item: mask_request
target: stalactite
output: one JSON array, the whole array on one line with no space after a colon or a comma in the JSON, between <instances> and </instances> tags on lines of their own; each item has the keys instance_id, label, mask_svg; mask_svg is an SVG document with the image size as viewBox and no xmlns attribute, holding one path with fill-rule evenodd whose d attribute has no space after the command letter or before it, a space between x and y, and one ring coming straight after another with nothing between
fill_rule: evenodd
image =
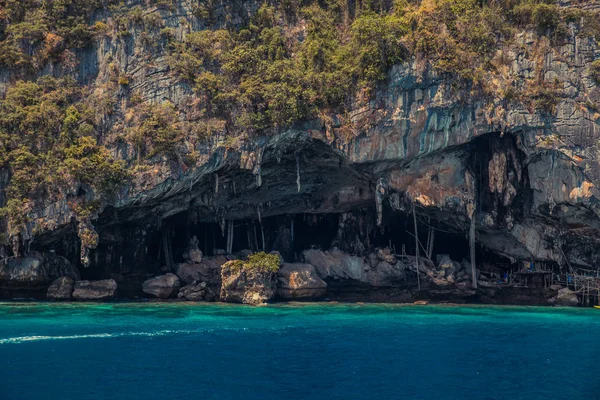
<instances>
[{"instance_id":1,"label":"stalactite","mask_svg":"<svg viewBox=\"0 0 600 400\"><path fill-rule=\"evenodd\" d=\"M301 188L300 171L300 153L298 152L295 153L296 163L296 167L297 177L296 181L297 185L297 191L300 192L301 192Z\"/></svg>"},{"instance_id":2,"label":"stalactite","mask_svg":"<svg viewBox=\"0 0 600 400\"><path fill-rule=\"evenodd\" d=\"M377 227L381 227L383 223L383 199L386 191L385 187L385 183L383 179L384 178L380 178L377 184L375 194L376 207L377 215Z\"/></svg>"},{"instance_id":3,"label":"stalactite","mask_svg":"<svg viewBox=\"0 0 600 400\"><path fill-rule=\"evenodd\" d=\"M260 187L262 186L262 159L264 152L264 148L261 147L257 152L257 157L255 166L253 170L253 172L256 176L257 182L257 186Z\"/></svg>"},{"instance_id":4,"label":"stalactite","mask_svg":"<svg viewBox=\"0 0 600 400\"><path fill-rule=\"evenodd\" d=\"M291 224L291 228L290 226L291 234L291 240L293 244L294 242L295 235L294 230L294 220L292 215Z\"/></svg>"},{"instance_id":5,"label":"stalactite","mask_svg":"<svg viewBox=\"0 0 600 400\"><path fill-rule=\"evenodd\" d=\"M219 188L219 175L217 174L215 174L215 186L214 193L217 194L218 194Z\"/></svg>"}]
</instances>

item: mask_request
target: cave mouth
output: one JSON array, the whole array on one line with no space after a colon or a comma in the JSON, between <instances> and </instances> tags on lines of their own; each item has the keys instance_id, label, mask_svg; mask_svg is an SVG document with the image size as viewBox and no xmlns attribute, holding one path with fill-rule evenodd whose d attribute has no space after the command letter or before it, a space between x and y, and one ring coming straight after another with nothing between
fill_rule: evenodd
<instances>
[{"instance_id":1,"label":"cave mouth","mask_svg":"<svg viewBox=\"0 0 600 400\"><path fill-rule=\"evenodd\" d=\"M375 207L358 209L348 213L327 213L319 214L305 213L274 215L252 220L248 219L222 222L196 221L187 213L181 213L164 220L160 227L141 227L133 224L117 225L101 230L99 246L90 253L91 265L85 269L76 261L85 279L98 279L111 274L127 276L161 273L169 263L185 263L184 254L194 236L199 248L206 257L227 254L229 224L233 225L230 252L235 253L246 250L253 252L262 251L278 251L286 262L300 262L302 251L309 249L329 250L335 247L348 253L364 256L378 248L390 247L397 255L415 256L414 220L410 213L386 209L383 227L375 225ZM422 213L417 213L417 228L420 245L420 256L429 256L436 265L438 255L447 255L455 261L469 260L469 245L467 233L459 231ZM483 246L477 244L476 253L478 259L488 262L506 263L506 259L485 250ZM70 255L62 254L74 262L76 253L72 250ZM165 246L169 249L166 255Z\"/></svg>"}]
</instances>

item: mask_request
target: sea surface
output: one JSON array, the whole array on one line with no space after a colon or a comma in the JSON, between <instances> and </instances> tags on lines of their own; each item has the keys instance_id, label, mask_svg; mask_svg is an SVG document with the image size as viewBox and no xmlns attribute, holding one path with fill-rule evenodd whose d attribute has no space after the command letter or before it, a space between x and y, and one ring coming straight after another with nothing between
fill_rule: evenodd
<instances>
[{"instance_id":1,"label":"sea surface","mask_svg":"<svg viewBox=\"0 0 600 400\"><path fill-rule=\"evenodd\" d=\"M78 399L163 399L322 399L326 400L375 399L600 399L600 310L523 307L484 307L314 304L288 304L254 308L236 305L185 303L112 303L102 304L0 303L0 399Z\"/></svg>"}]
</instances>

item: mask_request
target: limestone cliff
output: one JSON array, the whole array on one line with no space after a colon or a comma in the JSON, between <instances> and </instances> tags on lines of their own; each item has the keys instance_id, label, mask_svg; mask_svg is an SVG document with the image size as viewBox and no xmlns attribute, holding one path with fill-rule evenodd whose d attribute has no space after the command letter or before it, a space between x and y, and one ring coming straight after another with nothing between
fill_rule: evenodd
<instances>
[{"instance_id":1,"label":"limestone cliff","mask_svg":"<svg viewBox=\"0 0 600 400\"><path fill-rule=\"evenodd\" d=\"M409 229L396 227L412 220L411 207L414 203L422 236L429 225L439 230L438 240L465 242L471 219L475 219L477 251L513 261L534 260L564 267L597 268L600 227L599 185L600 93L594 63L600 56L598 38L588 32L585 17L564 20L560 39L529 26L511 28L510 40L500 40L486 64L485 91L474 82L444 71L415 54L395 63L370 91L357 91L343 110L326 107L320 115L247 133L233 128L215 128L210 136L199 138L196 131L201 98L194 86L173 71L170 38L182 42L194 31L243 28L262 6L262 1L210 1L210 11L198 7L206 2L179 0L168 4L131 0L119 8L96 9L89 24L105 23L90 45L72 52L75 58L48 63L35 75L72 76L99 101L93 105L111 108L98 123L98 140L115 160L123 160L130 175L113 197L103 197L91 186L74 181L55 196L41 194L28 205L25 222L12 233L13 245L2 250L6 256L20 256L32 249L54 250L75 262L82 256L93 278L100 279L169 269L194 233L202 231L200 249L213 255L218 248L278 250L291 263L304 245L333 245L363 256L377 242L397 240ZM129 136L144 105L160 104L167 102L175 109L182 136L174 137L175 152L155 153L140 163L140 150ZM303 40L306 22L302 18L284 23L289 40ZM14 81L23 77L5 66L0 72L0 93L7 93ZM557 7L594 13L599 7L596 1L562 2ZM6 189L12 177L9 161L0 172L0 187ZM297 235L312 236L311 228L332 233L324 240L300 239ZM122 22L123 10L136 10L138 22ZM89 204L96 200L95 207L85 214L72 204ZM414 254L414 244L406 237L406 247ZM230 224L232 238L224 241Z\"/></svg>"}]
</instances>

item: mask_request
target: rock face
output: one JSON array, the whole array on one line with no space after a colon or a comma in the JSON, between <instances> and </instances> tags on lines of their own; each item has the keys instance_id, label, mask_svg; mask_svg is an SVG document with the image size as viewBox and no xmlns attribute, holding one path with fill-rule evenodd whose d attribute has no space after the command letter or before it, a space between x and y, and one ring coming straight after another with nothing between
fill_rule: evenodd
<instances>
[{"instance_id":1,"label":"rock face","mask_svg":"<svg viewBox=\"0 0 600 400\"><path fill-rule=\"evenodd\" d=\"M53 300L68 300L72 298L72 294L74 290L75 280L69 277L60 277L53 282L48 289L47 294L47 298Z\"/></svg>"},{"instance_id":2,"label":"rock face","mask_svg":"<svg viewBox=\"0 0 600 400\"><path fill-rule=\"evenodd\" d=\"M32 284L36 284L48 282L50 278L48 272L43 255L36 253L27 257L10 259L6 264L0 262L0 280L4 281L19 282L26 282Z\"/></svg>"},{"instance_id":3,"label":"rock face","mask_svg":"<svg viewBox=\"0 0 600 400\"><path fill-rule=\"evenodd\" d=\"M164 275L163 275L152 278L144 282L142 286L143 292L154 296L158 298L165 299L173 297L178 293L180 286L180 280L175 274L169 273Z\"/></svg>"},{"instance_id":4,"label":"rock face","mask_svg":"<svg viewBox=\"0 0 600 400\"><path fill-rule=\"evenodd\" d=\"M191 301L213 301L216 299L216 295L214 291L208 286L206 282L194 282L182 287L179 291L177 297Z\"/></svg>"},{"instance_id":5,"label":"rock face","mask_svg":"<svg viewBox=\"0 0 600 400\"><path fill-rule=\"evenodd\" d=\"M313 299L318 299L324 297L327 291L327 283L322 280L318 275L314 267L309 264L300 264L284 263L277 274L277 292L280 297L286 300Z\"/></svg>"},{"instance_id":6,"label":"rock face","mask_svg":"<svg viewBox=\"0 0 600 400\"><path fill-rule=\"evenodd\" d=\"M106 280L90 281L84 280L75 282L74 289L72 295L75 300L108 300L114 298L117 288L117 283L112 279L108 279Z\"/></svg>"},{"instance_id":7,"label":"rock face","mask_svg":"<svg viewBox=\"0 0 600 400\"><path fill-rule=\"evenodd\" d=\"M119 272L125 258L128 269L154 262L157 252L147 251L161 231L158 222L189 212L198 223L249 221L291 214L346 213L368 207L406 218L408 205L416 201L421 218L455 233L467 232L470 220L476 221L476 245L512 261L532 259L554 265L596 268L597 249L600 245L600 154L597 147L600 140L600 89L590 66L600 52L598 41L584 35L585 28L573 20L558 44L530 29L518 28L514 38L499 46L491 62L502 73L476 90L469 85L457 85L457 76L437 73L428 60L411 59L393 66L371 96L357 96L343 116L328 112L292 128L227 139L240 140L240 146L223 146L223 139L198 142L197 125L177 145L177 160L157 155L133 173L131 190L121 190L113 202L98 210L94 224L101 233L97 250L89 256L91 267ZM100 143L114 143L108 150L130 165L141 156L131 145L115 139L127 124L115 115L133 115L138 109L127 104L154 104L159 99L172 103L178 115L189 116L190 127L203 106L192 85L179 81L169 64L168 45L148 46L145 29L131 26L125 39L119 35L102 35L102 42L74 52L76 61L68 57L51 68L55 76L73 72L77 80L106 95L101 104L118 104L106 114L105 137L98 138ZM331 285L394 286L416 273L414 263L397 260L383 249L376 259L361 257L371 251L363 242L375 229L387 227L383 217L380 228L351 218L341 222L361 230L360 234L337 235L342 245L361 256L352 256L336 251L305 250L304 261L313 266L319 278ZM207 22L188 1L174 0L172 9L138 1L126 1L125 8L138 6L176 39L183 40L192 32L214 26L242 27L259 8L263 1L220 2ZM68 204L71 197L94 197L85 188L74 184L64 198L38 198L27 212L28 226L20 235L42 248L56 248L66 240L74 212ZM45 264L43 256L31 255L0 263L0 285L45 286L60 276L80 277L60 255ZM217 292L221 281L220 266L210 267L194 238L184 254L185 263L176 265L175 272L182 283L204 282ZM419 273L439 286L465 284L471 269L447 260L436 265L422 264ZM281 251L291 256L294 231L288 222L266 233ZM18 77L2 66L0 88L2 95ZM131 244L119 236L126 225L136 227ZM9 180L8 170L0 169L0 193L5 193ZM116 72L132 84L111 89ZM511 101L507 89L517 90L524 101ZM254 249L259 247L260 233L253 232ZM552 103L548 110L538 109L537 103ZM561 7L587 3L560 1ZM286 35L305 31L294 25ZM0 194L0 207L5 206L6 196ZM114 20L120 16L104 9Z\"/></svg>"},{"instance_id":8,"label":"rock face","mask_svg":"<svg viewBox=\"0 0 600 400\"><path fill-rule=\"evenodd\" d=\"M220 295L221 301L254 305L260 305L265 303L272 299L276 292L276 273L272 271L246 270L239 264L234 261L226 262L222 267L221 272L222 283Z\"/></svg>"}]
</instances>

